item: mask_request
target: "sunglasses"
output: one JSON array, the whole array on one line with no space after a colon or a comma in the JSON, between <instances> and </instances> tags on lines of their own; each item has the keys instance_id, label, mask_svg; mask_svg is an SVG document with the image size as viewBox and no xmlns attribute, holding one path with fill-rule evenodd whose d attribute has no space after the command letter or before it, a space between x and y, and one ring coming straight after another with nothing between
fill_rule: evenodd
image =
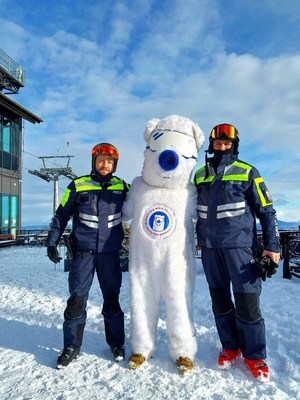
<instances>
[{"instance_id":1,"label":"sunglasses","mask_svg":"<svg viewBox=\"0 0 300 400\"><path fill-rule=\"evenodd\" d=\"M99 155L104 155L109 156L113 158L118 160L119 158L119 153L117 149L113 146L108 144L99 144L95 146L94 147L92 150L92 156Z\"/></svg>"},{"instance_id":2,"label":"sunglasses","mask_svg":"<svg viewBox=\"0 0 300 400\"><path fill-rule=\"evenodd\" d=\"M193 158L197 159L197 150L195 140L191 137L183 133L175 131L167 130L162 130L154 133L151 137L147 148L149 148L153 151L159 151L164 150L168 148L176 148L181 155L186 158Z\"/></svg>"},{"instance_id":3,"label":"sunglasses","mask_svg":"<svg viewBox=\"0 0 300 400\"><path fill-rule=\"evenodd\" d=\"M211 138L215 139L219 139L223 137L224 135L229 139L235 139L238 137L238 133L237 129L233 126L229 124L222 124L214 127L211 132Z\"/></svg>"}]
</instances>

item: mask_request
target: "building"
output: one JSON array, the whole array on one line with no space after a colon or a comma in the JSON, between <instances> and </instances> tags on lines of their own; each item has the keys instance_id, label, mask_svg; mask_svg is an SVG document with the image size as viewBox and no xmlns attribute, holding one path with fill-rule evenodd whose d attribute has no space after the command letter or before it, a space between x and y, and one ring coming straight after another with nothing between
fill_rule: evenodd
<instances>
[{"instance_id":1,"label":"building","mask_svg":"<svg viewBox=\"0 0 300 400\"><path fill-rule=\"evenodd\" d=\"M15 238L21 227L21 211L22 189L22 167L23 119L33 124L43 122L42 119L12 99L9 95L16 95L21 87L25 85L25 70L13 60L4 52L0 48L0 234L12 234Z\"/></svg>"}]
</instances>

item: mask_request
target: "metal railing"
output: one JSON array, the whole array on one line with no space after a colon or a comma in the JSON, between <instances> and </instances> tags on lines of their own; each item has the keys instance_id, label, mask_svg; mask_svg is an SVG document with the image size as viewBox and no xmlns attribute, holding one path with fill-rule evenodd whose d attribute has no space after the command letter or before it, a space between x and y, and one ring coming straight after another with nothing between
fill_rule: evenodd
<instances>
[{"instance_id":1,"label":"metal railing","mask_svg":"<svg viewBox=\"0 0 300 400\"><path fill-rule=\"evenodd\" d=\"M2 50L0 48L0 67L1 67L7 71L10 75L18 81L24 86L25 82L25 71L23 67L18 64Z\"/></svg>"},{"instance_id":2,"label":"metal railing","mask_svg":"<svg viewBox=\"0 0 300 400\"><path fill-rule=\"evenodd\" d=\"M292 237L288 242L285 252L284 256L283 269L283 278L290 279L291 279L293 275L295 277L300 278L300 237Z\"/></svg>"}]
</instances>

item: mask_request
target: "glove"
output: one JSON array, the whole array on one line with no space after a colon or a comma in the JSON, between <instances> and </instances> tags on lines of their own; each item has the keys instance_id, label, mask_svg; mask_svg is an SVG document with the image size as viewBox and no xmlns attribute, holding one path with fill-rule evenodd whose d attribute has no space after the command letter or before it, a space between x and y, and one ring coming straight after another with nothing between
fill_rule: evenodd
<instances>
[{"instance_id":1,"label":"glove","mask_svg":"<svg viewBox=\"0 0 300 400\"><path fill-rule=\"evenodd\" d=\"M52 262L56 263L60 262L61 259L62 261L62 257L60 257L56 246L48 246L47 249L47 255L48 257Z\"/></svg>"},{"instance_id":2,"label":"glove","mask_svg":"<svg viewBox=\"0 0 300 400\"><path fill-rule=\"evenodd\" d=\"M270 278L277 272L278 264L277 264L271 260L268 256L263 256L265 257L258 257L256 260L256 264L258 268L259 273L259 277L260 275L262 279L265 282L267 277Z\"/></svg>"}]
</instances>

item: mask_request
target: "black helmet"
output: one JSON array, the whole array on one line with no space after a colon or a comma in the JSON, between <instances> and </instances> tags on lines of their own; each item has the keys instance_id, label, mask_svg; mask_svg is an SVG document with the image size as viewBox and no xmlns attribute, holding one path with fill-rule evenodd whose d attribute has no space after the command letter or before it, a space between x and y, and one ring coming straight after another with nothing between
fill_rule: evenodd
<instances>
[{"instance_id":1,"label":"black helmet","mask_svg":"<svg viewBox=\"0 0 300 400\"><path fill-rule=\"evenodd\" d=\"M234 146L233 150L233 154L238 154L239 139L239 135L238 131L233 125L224 123L225 124L220 124L215 126L212 130L210 134L209 140L209 144L208 153L211 154L213 153L213 142L215 139L224 140L232 140Z\"/></svg>"},{"instance_id":2,"label":"black helmet","mask_svg":"<svg viewBox=\"0 0 300 400\"><path fill-rule=\"evenodd\" d=\"M116 147L109 143L104 143L104 142L98 144L94 146L91 153L92 159L92 170L95 171L95 160L98 155L104 155L112 157L114 160L114 166L112 172L113 174L116 170L119 157L119 153Z\"/></svg>"}]
</instances>

